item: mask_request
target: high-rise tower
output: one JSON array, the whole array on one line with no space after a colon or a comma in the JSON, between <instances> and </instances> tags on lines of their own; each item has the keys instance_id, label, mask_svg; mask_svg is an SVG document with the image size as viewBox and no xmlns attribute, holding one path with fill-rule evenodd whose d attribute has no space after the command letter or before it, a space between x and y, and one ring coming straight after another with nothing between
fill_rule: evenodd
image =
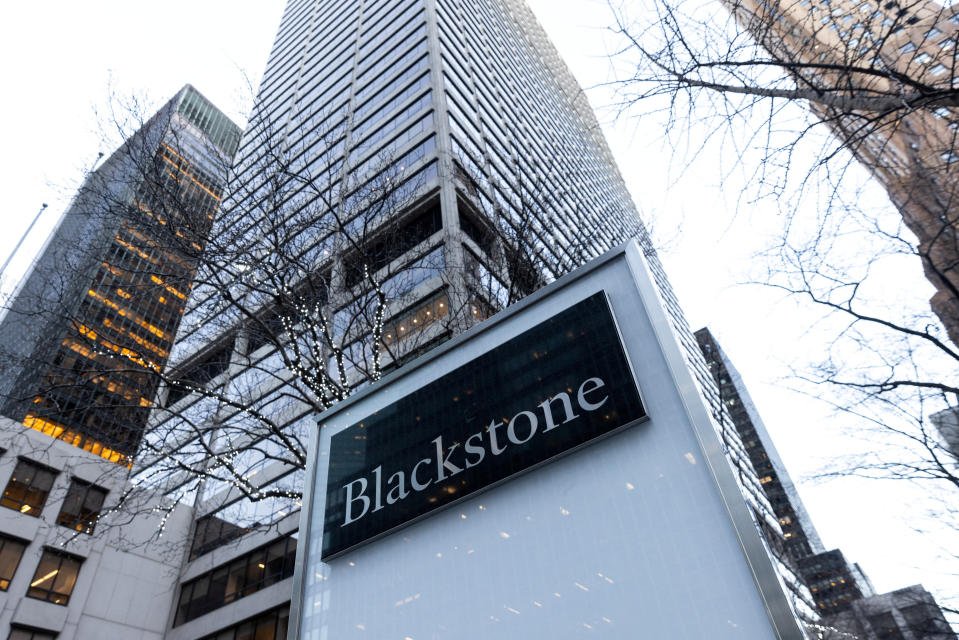
<instances>
[{"instance_id":1,"label":"high-rise tower","mask_svg":"<svg viewBox=\"0 0 959 640\"><path fill-rule=\"evenodd\" d=\"M4 414L30 427L116 462L127 464L137 449L159 381L155 373L165 365L190 289L196 254L202 249L240 133L240 129L193 88L187 85L87 178L25 280L10 302L0 327L0 399Z\"/></svg>"},{"instance_id":2,"label":"high-rise tower","mask_svg":"<svg viewBox=\"0 0 959 640\"><path fill-rule=\"evenodd\" d=\"M288 3L235 165L235 187L225 199L171 356L171 370L133 479L196 503L197 523L169 638L225 637L262 624L266 638L279 637L285 627L291 567L283 563L295 546L306 437L319 411L442 340L631 237L639 237L665 309L704 394L714 398L718 393L585 97L522 0L292 0ZM762 526L782 534L727 413L714 414L746 501ZM782 579L800 594L800 581L784 566Z\"/></svg>"},{"instance_id":3,"label":"high-rise tower","mask_svg":"<svg viewBox=\"0 0 959 640\"><path fill-rule=\"evenodd\" d=\"M742 380L741 376L709 330L703 327L694 333L719 390L719 400L728 412L739 433L757 475L782 527L784 544L789 557L794 561L825 550L805 509L793 482Z\"/></svg>"},{"instance_id":4,"label":"high-rise tower","mask_svg":"<svg viewBox=\"0 0 959 640\"><path fill-rule=\"evenodd\" d=\"M717 400L728 413L744 445L748 458L771 505L782 531L782 536L765 527L763 532L772 547L781 551L780 557L800 575L810 591L819 612L825 616L847 609L852 601L873 593L871 584L856 564L850 565L839 550L826 551L768 431L737 369L707 328L703 328L694 333L719 390Z\"/></svg>"}]
</instances>

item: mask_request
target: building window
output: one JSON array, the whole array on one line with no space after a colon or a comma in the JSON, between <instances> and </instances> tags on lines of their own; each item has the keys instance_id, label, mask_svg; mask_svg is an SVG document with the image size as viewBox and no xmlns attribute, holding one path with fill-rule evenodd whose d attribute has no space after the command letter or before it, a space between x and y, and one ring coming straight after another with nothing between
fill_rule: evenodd
<instances>
[{"instance_id":1,"label":"building window","mask_svg":"<svg viewBox=\"0 0 959 640\"><path fill-rule=\"evenodd\" d=\"M200 640L286 640L289 617L289 604L279 608L254 617L234 626L205 637Z\"/></svg>"},{"instance_id":2,"label":"building window","mask_svg":"<svg viewBox=\"0 0 959 640\"><path fill-rule=\"evenodd\" d=\"M56 632L42 630L25 627L16 626L12 626L8 640L55 640L57 636Z\"/></svg>"},{"instance_id":3,"label":"building window","mask_svg":"<svg viewBox=\"0 0 959 640\"><path fill-rule=\"evenodd\" d=\"M74 478L64 501L57 519L58 524L75 530L82 533L92 534L107 495L108 491L90 483Z\"/></svg>"},{"instance_id":4,"label":"building window","mask_svg":"<svg viewBox=\"0 0 959 640\"><path fill-rule=\"evenodd\" d=\"M244 555L183 585L174 626L187 622L225 605L293 576L297 539L288 536Z\"/></svg>"},{"instance_id":5,"label":"building window","mask_svg":"<svg viewBox=\"0 0 959 640\"><path fill-rule=\"evenodd\" d=\"M44 600L56 604L66 606L73 591L82 562L81 558L50 549L44 549L42 556L27 593L28 597Z\"/></svg>"},{"instance_id":6,"label":"building window","mask_svg":"<svg viewBox=\"0 0 959 640\"><path fill-rule=\"evenodd\" d=\"M28 543L17 539L4 536L0 536L0 590L5 591L8 589L22 557L24 551Z\"/></svg>"},{"instance_id":7,"label":"building window","mask_svg":"<svg viewBox=\"0 0 959 640\"><path fill-rule=\"evenodd\" d=\"M24 459L19 459L2 497L0 501L0 505L35 517L39 517L56 476L56 472L37 464Z\"/></svg>"}]
</instances>

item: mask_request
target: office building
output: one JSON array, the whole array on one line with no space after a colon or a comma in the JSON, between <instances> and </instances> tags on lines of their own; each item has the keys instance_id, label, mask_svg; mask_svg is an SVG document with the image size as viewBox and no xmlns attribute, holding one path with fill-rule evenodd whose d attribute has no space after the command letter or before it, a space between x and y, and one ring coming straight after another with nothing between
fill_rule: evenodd
<instances>
[{"instance_id":1,"label":"office building","mask_svg":"<svg viewBox=\"0 0 959 640\"><path fill-rule=\"evenodd\" d=\"M135 520L117 506L122 495L134 501L126 481L127 469L91 452L79 451L71 444L23 427L20 423L0 417L0 595L0 635L13 640L88 640L131 637L160 640L168 627L168 604L177 586L177 573L192 521L188 506L175 506L167 513L159 497L143 502Z\"/></svg>"},{"instance_id":2,"label":"office building","mask_svg":"<svg viewBox=\"0 0 959 640\"><path fill-rule=\"evenodd\" d=\"M10 301L0 327L0 401L3 414L35 430L48 434L116 463L128 465L139 444L158 385L157 372L165 365L190 289L196 256L203 246L239 136L239 129L191 86L186 86L118 149L89 174L28 275Z\"/></svg>"},{"instance_id":3,"label":"office building","mask_svg":"<svg viewBox=\"0 0 959 640\"><path fill-rule=\"evenodd\" d=\"M751 464L782 528L782 538L764 531L772 546L780 545L781 556L801 577L815 601L816 608L823 616L847 609L851 601L872 594L871 586L856 565L851 566L839 550L826 551L804 506L796 488L756 407L752 400L740 374L708 328L702 328L694 333L719 390L718 401L729 414L743 442Z\"/></svg>"},{"instance_id":4,"label":"office building","mask_svg":"<svg viewBox=\"0 0 959 640\"><path fill-rule=\"evenodd\" d=\"M875 594L870 583L858 565L849 563L841 551L837 549L808 555L798 559L799 571L815 600L818 611L824 616L830 616L849 609L853 602Z\"/></svg>"},{"instance_id":5,"label":"office building","mask_svg":"<svg viewBox=\"0 0 959 640\"><path fill-rule=\"evenodd\" d=\"M782 531L781 536L771 529L762 529L770 545L801 579L814 601L816 610L822 615L829 615L846 609L852 601L873 593L869 582L856 565L849 565L840 550L826 551L768 431L738 371L708 328L702 328L694 333L718 389L717 403L728 412L748 454L748 458L771 505Z\"/></svg>"},{"instance_id":6,"label":"office building","mask_svg":"<svg viewBox=\"0 0 959 640\"><path fill-rule=\"evenodd\" d=\"M838 0L727 0L726 4L741 23L771 55L773 61L781 61L800 84L824 96L824 101L809 100L810 109L827 123L842 143L881 183L909 229L918 239L917 251L928 279L937 290L930 302L953 342L959 343L959 243L957 239L959 212L956 207L959 166L956 144L959 114L955 107L934 97L941 90L948 92L956 77L954 60L959 39L959 14L954 7L927 0L917 2ZM870 108L854 101L851 106L827 106L830 98L840 102L845 99L892 99L896 106Z\"/></svg>"},{"instance_id":7,"label":"office building","mask_svg":"<svg viewBox=\"0 0 959 640\"><path fill-rule=\"evenodd\" d=\"M793 561L824 551L822 544L789 474L756 408L738 371L707 328L702 328L694 333L719 390L719 400L728 412L743 442L754 470L782 528L785 550Z\"/></svg>"},{"instance_id":8,"label":"office building","mask_svg":"<svg viewBox=\"0 0 959 640\"><path fill-rule=\"evenodd\" d=\"M936 428L942 441L942 447L953 456L959 459L959 411L955 408L948 408L934 414L929 418Z\"/></svg>"},{"instance_id":9,"label":"office building","mask_svg":"<svg viewBox=\"0 0 959 640\"><path fill-rule=\"evenodd\" d=\"M932 595L920 585L914 585L888 593L864 598L852 603L848 610L829 618L831 624L860 640L955 640L957 636L945 619L942 611Z\"/></svg>"},{"instance_id":10,"label":"office building","mask_svg":"<svg viewBox=\"0 0 959 640\"><path fill-rule=\"evenodd\" d=\"M857 563L849 563L840 549L825 550L785 466L740 374L708 328L701 328L695 335L718 389L717 401L727 411L741 438L757 476L782 528L782 539L763 529L770 545L801 579L811 595L822 621L815 628L822 639L847 640L942 638L950 640L955 637L933 597L919 585L877 595L871 582ZM952 413L945 411L932 418L938 424L946 424Z\"/></svg>"},{"instance_id":11,"label":"office building","mask_svg":"<svg viewBox=\"0 0 959 640\"><path fill-rule=\"evenodd\" d=\"M227 196L210 240L222 254L222 268L201 272L171 355L170 383L160 392L145 450L134 468L134 482L196 505L197 520L167 638L233 638L262 624L264 638L277 637L286 626L291 587L287 573L260 580L267 558L280 557L296 545L306 440L319 410L524 295L630 238L638 235L662 301L704 395L718 394L584 95L525 4L518 0L378 0L359 2L289 1L235 165L237 189ZM716 418L741 488L755 518L771 531L781 531L728 415L720 411ZM784 564L781 578L798 594L804 587ZM814 618L808 594L795 605ZM246 572L249 587L238 587L232 576Z\"/></svg>"}]
</instances>

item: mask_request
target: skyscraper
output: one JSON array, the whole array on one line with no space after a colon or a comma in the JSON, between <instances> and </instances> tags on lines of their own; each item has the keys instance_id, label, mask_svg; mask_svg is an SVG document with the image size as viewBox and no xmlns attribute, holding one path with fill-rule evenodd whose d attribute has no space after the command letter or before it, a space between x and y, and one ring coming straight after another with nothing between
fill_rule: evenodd
<instances>
[{"instance_id":1,"label":"skyscraper","mask_svg":"<svg viewBox=\"0 0 959 640\"><path fill-rule=\"evenodd\" d=\"M232 638L262 624L265 638L279 637L285 627L291 570L283 561L296 545L306 438L319 411L453 334L631 237L638 236L669 317L703 392L714 401L718 393L585 97L522 0L400 0L344 1L292 0L287 5L248 128L236 155L234 188L225 199L170 359L171 367L134 473L134 483L152 486L196 505L196 527L169 638ZM727 413L714 413L747 503L762 526L783 535ZM785 566L782 577L798 595L804 587Z\"/></svg>"},{"instance_id":2,"label":"skyscraper","mask_svg":"<svg viewBox=\"0 0 959 640\"><path fill-rule=\"evenodd\" d=\"M820 614L826 616L847 609L852 601L872 594L872 587L857 565L850 566L840 550L826 551L768 431L737 369L707 328L702 328L694 333L719 391L718 401L728 413L744 444L749 460L772 507L782 531L781 538L774 530L763 528L771 547L779 552L780 559L790 565L806 585Z\"/></svg>"},{"instance_id":3,"label":"skyscraper","mask_svg":"<svg viewBox=\"0 0 959 640\"><path fill-rule=\"evenodd\" d=\"M763 529L771 548L780 552L778 556L798 573L808 589L822 618L819 628L825 638L902 638L955 638L933 597L920 584L877 596L872 584L857 563L849 563L840 549L825 550L814 526L740 375L709 329L701 328L695 335L719 390L717 401L725 408L740 435L754 469L779 521L783 534L781 539L768 529ZM938 421L949 412L943 412L933 419Z\"/></svg>"},{"instance_id":4,"label":"skyscraper","mask_svg":"<svg viewBox=\"0 0 959 640\"><path fill-rule=\"evenodd\" d=\"M188 296L197 253L202 250L239 135L239 128L189 85L185 87L94 171L89 174L25 281L10 302L0 327L0 398L4 414L30 427L118 463L127 464L137 449L160 378L154 374L164 366Z\"/></svg>"},{"instance_id":5,"label":"skyscraper","mask_svg":"<svg viewBox=\"0 0 959 640\"><path fill-rule=\"evenodd\" d=\"M694 333L719 390L719 400L726 408L741 438L764 491L769 499L783 532L784 547L790 559L794 561L824 550L814 526L805 509L793 482L739 374L708 328L701 328Z\"/></svg>"},{"instance_id":6,"label":"skyscraper","mask_svg":"<svg viewBox=\"0 0 959 640\"><path fill-rule=\"evenodd\" d=\"M785 67L802 89L808 89L820 98L808 101L813 113L827 123L846 148L878 179L918 242L917 251L928 279L937 290L930 302L953 342L959 342L959 240L959 213L956 208L958 159L956 143L959 115L953 103L944 99L956 79L955 61L959 36L959 16L955 5L947 6L927 0L917 2L838 0L726 0L726 5L755 39L771 54L771 59Z\"/></svg>"}]
</instances>

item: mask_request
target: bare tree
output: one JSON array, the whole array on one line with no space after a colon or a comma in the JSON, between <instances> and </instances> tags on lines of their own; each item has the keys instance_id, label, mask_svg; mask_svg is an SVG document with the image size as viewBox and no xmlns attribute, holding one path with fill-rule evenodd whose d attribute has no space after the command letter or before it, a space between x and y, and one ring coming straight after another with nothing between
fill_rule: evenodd
<instances>
[{"instance_id":1,"label":"bare tree","mask_svg":"<svg viewBox=\"0 0 959 640\"><path fill-rule=\"evenodd\" d=\"M114 461L132 467L131 483L103 514L103 522L128 523L142 510L160 514L158 531L180 503L194 504L207 516L198 521L192 553L200 553L257 528L276 525L299 507L308 436L315 415L433 346L543 285L548 276L541 263L522 258L534 245L510 243L496 221L475 210L474 226L464 231L476 259L457 263L442 223L436 178L447 169L431 158L433 142L426 119L380 150L354 129L349 135L343 111L312 115L309 122L279 124L271 115L255 112L226 184L202 175L195 159L202 155L226 176L230 159L173 134L164 140L160 154L145 153L138 145L124 145L109 161L133 167L126 180L94 174L81 191L86 218L112 221L98 243L65 251L56 268L48 270L43 295L64 301L83 291L140 326L136 331L93 320L78 306L27 305L20 319L46 327L38 341L55 351L64 340L86 357L57 361L39 393L22 384L8 398L31 406L33 424L53 436L99 452L97 442L81 430L55 427L57 406L34 403L34 397L69 396L80 388L129 381L97 403L102 415L125 423L139 451L119 454ZM122 137L146 124L136 103L110 115ZM138 310L170 300L177 314L167 326ZM116 260L103 250L121 240L125 251L141 260ZM119 419L133 412L150 412L149 424ZM304 140L292 143L286 131L312 131ZM16 354L6 354L6 362L15 365Z\"/></svg>"},{"instance_id":2,"label":"bare tree","mask_svg":"<svg viewBox=\"0 0 959 640\"><path fill-rule=\"evenodd\" d=\"M192 295L168 369L155 371L163 387L141 450L136 481L187 497L202 487L203 503L223 506L198 524L195 551L276 521L299 506L308 435L314 416L470 323L464 298L450 293L446 252L438 199L430 188L436 165L420 161L430 153L431 137L413 146L396 144L369 156L363 143L347 146L343 141L346 121L334 112L297 125L315 132L306 142L291 145L268 117L254 118L239 157L227 199L198 259Z\"/></svg>"},{"instance_id":3,"label":"bare tree","mask_svg":"<svg viewBox=\"0 0 959 640\"><path fill-rule=\"evenodd\" d=\"M926 2L901 3L726 0L720 13L716 4L681 0L646 4L647 14L631 15L619 6L615 31L624 44L616 61L628 70L617 82L624 108L666 112L674 141L705 131L705 136L691 142L697 152L718 139L745 167L758 192L743 195L777 198L785 215L780 242L766 254L767 274L762 281L820 307L834 331L831 351L801 376L809 381L834 387L836 407L905 438L922 452L916 460L856 462L856 468L944 480L955 487L956 463L928 422L931 414L958 403L955 373L959 354L955 347L957 247L956 169L957 93L953 83L959 19L950 8ZM917 257L936 292L931 305L940 322L926 312L882 297L882 282L905 256ZM867 197L855 177L857 162L883 183L898 215Z\"/></svg>"},{"instance_id":4,"label":"bare tree","mask_svg":"<svg viewBox=\"0 0 959 640\"><path fill-rule=\"evenodd\" d=\"M959 295L959 266L956 133L959 129L956 53L959 48L959 19L954 8L921 1L724 0L720 3L689 0L651 0L640 5L611 2L619 48L612 60L618 74L615 84L623 111L661 120L681 166L705 151L719 159L722 179L739 170L749 186L739 197L740 203L769 198L783 218L778 240L761 258L764 273L756 280L803 301L819 319L809 332L826 338L826 352L814 353L793 372L802 390L827 402L867 433L861 455L839 459L824 475L855 475L923 482L945 517L954 518L959 462L930 417L959 403ZM926 289L901 285L901 275L920 264L932 288L931 310L921 301ZM871 179L884 186L888 201L874 197Z\"/></svg>"},{"instance_id":5,"label":"bare tree","mask_svg":"<svg viewBox=\"0 0 959 640\"><path fill-rule=\"evenodd\" d=\"M853 158L882 182L914 238L912 245L937 293L932 306L955 342L959 337L959 310L957 280L956 140L959 94L955 88L958 20L951 9L932 2L818 2L811 0L723 0L724 13L715 4L680 0L645 4L646 13L629 14L619 7L615 31L623 43L617 62L624 71L617 83L624 106L652 111L664 108L672 125L706 120L709 137L721 137L725 151L751 160L750 176L762 195L791 200L794 206L824 189L826 212L840 216L856 204L857 193L849 187ZM810 112L806 118L794 105ZM705 139L692 143L698 150Z\"/></svg>"}]
</instances>

